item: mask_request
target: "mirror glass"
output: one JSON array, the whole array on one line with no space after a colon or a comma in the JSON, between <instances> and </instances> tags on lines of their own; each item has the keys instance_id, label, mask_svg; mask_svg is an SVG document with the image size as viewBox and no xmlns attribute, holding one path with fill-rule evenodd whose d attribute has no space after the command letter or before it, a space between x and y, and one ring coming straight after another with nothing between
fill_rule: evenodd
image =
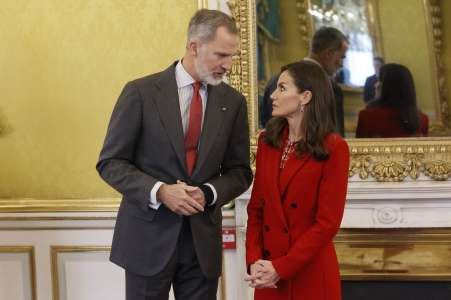
<instances>
[{"instance_id":1,"label":"mirror glass","mask_svg":"<svg viewBox=\"0 0 451 300\"><path fill-rule=\"evenodd\" d=\"M257 56L259 107L259 120L263 113L263 96L267 82L279 72L281 66L302 59L308 55L309 42L313 31L323 26L330 26L338 28L348 37L350 44L342 69L336 75L335 80L340 83L344 94L344 109L346 137L354 139L357 126L359 112L367 106L364 96L364 85L367 78L375 74L374 64L376 56L383 57L386 63L397 63L406 66L412 74L416 92L417 108L428 117L430 125L439 121L439 96L436 61L433 53L432 38L427 1L419 0L288 0L281 1L273 0L257 0L256 4L257 24ZM428 135L435 135L431 131ZM260 121L259 126L264 126Z\"/></svg>"}]
</instances>

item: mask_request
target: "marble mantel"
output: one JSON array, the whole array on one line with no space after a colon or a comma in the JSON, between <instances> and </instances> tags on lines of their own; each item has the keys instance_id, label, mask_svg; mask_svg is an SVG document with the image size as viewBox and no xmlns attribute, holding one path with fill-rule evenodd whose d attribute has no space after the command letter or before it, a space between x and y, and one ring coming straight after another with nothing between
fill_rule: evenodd
<instances>
[{"instance_id":1,"label":"marble mantel","mask_svg":"<svg viewBox=\"0 0 451 300\"><path fill-rule=\"evenodd\" d=\"M345 211L341 227L344 228L420 228L443 227L451 227L451 181L440 182L434 181L419 181L403 182L403 184L388 182L379 182L353 181L349 183ZM242 195L236 200L235 213L235 219L237 228L244 228L247 220L246 206L249 199L251 188L247 192Z\"/></svg>"}]
</instances>

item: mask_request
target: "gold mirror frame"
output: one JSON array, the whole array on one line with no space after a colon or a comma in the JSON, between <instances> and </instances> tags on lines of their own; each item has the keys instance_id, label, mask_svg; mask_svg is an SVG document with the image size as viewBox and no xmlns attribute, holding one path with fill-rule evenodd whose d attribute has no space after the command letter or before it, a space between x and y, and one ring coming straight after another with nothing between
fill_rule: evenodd
<instances>
[{"instance_id":1,"label":"gold mirror frame","mask_svg":"<svg viewBox=\"0 0 451 300\"><path fill-rule=\"evenodd\" d=\"M365 180L372 181L391 181L398 182L406 180L447 180L451 175L451 138L441 137L416 139L412 138L386 139L347 139L350 149L351 160L349 172L350 180L355 181ZM256 145L256 137L258 133L256 62L256 17L255 0L228 0L227 4L238 25L241 42L240 54L236 56L230 77L230 83L246 96L248 103L248 115L250 126L250 136L252 147L252 159L255 155ZM439 92L439 120L431 130L451 136L449 111L447 102L444 69L441 54L442 43L441 36L441 0L423 0L426 10L426 16L431 47L430 51L436 63L435 71ZM298 0L299 19L305 21L300 26L301 33L308 38L309 22L307 14L308 5L307 0Z\"/></svg>"}]
</instances>

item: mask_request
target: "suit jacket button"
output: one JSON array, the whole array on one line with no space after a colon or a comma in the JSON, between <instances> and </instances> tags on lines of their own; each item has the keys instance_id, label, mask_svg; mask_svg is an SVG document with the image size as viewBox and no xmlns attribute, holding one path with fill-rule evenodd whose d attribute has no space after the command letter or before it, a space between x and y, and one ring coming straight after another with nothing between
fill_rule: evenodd
<instances>
[{"instance_id":1,"label":"suit jacket button","mask_svg":"<svg viewBox=\"0 0 451 300\"><path fill-rule=\"evenodd\" d=\"M265 231L269 231L269 226L268 225L264 225L264 227Z\"/></svg>"},{"instance_id":2,"label":"suit jacket button","mask_svg":"<svg viewBox=\"0 0 451 300\"><path fill-rule=\"evenodd\" d=\"M263 252L263 258L268 258L270 256L270 252L268 250L264 249Z\"/></svg>"},{"instance_id":3,"label":"suit jacket button","mask_svg":"<svg viewBox=\"0 0 451 300\"><path fill-rule=\"evenodd\" d=\"M290 206L293 208L297 208L297 203L293 202L293 204L292 202Z\"/></svg>"}]
</instances>

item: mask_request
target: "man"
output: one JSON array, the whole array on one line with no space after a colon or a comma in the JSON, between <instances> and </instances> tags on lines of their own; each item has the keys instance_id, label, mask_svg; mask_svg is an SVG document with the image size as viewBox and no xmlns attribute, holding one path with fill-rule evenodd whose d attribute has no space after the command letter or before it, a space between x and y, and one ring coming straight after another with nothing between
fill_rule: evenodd
<instances>
[{"instance_id":1,"label":"man","mask_svg":"<svg viewBox=\"0 0 451 300\"><path fill-rule=\"evenodd\" d=\"M344 136L344 118L343 97L343 93L340 87L333 79L334 75L342 66L349 43L345 35L334 27L322 27L315 32L311 42L309 55L304 59L312 61L322 66L322 67L331 79L333 89L336 103L336 112L337 132ZM265 111L272 111L272 103L270 96L276 88L278 78L278 74L270 80L266 86L264 95ZM269 119L272 113L267 113L267 119L263 122L266 123Z\"/></svg>"},{"instance_id":2,"label":"man","mask_svg":"<svg viewBox=\"0 0 451 300\"><path fill-rule=\"evenodd\" d=\"M383 58L379 56L375 56L373 59L373 65L375 70L375 74L371 76L367 77L364 86L364 102L367 103L372 100L376 99L376 88L379 76L380 69L385 63Z\"/></svg>"},{"instance_id":3,"label":"man","mask_svg":"<svg viewBox=\"0 0 451 300\"><path fill-rule=\"evenodd\" d=\"M123 195L117 218L110 257L111 261L124 268L126 277L126 299L141 300L167 299L172 284L176 299L216 299L217 285L221 270L222 249L221 232L221 207L245 191L253 180L249 164L249 138L246 101L244 97L221 80L231 67L233 55L237 53L239 42L237 29L233 19L222 12L204 9L197 12L190 21L185 55L181 61L175 63L162 72L129 82L123 90L113 111L105 141L97 167L99 173L104 180Z\"/></svg>"}]
</instances>

